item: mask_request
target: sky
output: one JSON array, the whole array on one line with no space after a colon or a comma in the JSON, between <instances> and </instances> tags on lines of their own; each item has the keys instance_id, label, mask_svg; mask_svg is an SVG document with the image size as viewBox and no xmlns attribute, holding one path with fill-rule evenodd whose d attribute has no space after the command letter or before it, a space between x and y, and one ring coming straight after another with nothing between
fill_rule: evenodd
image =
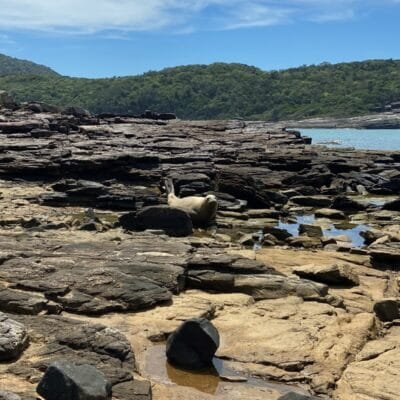
<instances>
[{"instance_id":1,"label":"sky","mask_svg":"<svg viewBox=\"0 0 400 400\"><path fill-rule=\"evenodd\" d=\"M0 53L46 65L64 75L95 78L141 74L148 71L189 64L209 64L215 62L230 62L254 65L266 71L327 62L361 61L367 59L400 59L400 0L0 0Z\"/></svg>"}]
</instances>

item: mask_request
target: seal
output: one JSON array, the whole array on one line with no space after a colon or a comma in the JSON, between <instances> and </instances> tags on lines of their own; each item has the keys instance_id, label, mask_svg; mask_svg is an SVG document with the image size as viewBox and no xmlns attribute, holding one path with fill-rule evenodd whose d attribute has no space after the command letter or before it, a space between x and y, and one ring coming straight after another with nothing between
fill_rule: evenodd
<instances>
[{"instance_id":1,"label":"seal","mask_svg":"<svg viewBox=\"0 0 400 400\"><path fill-rule=\"evenodd\" d=\"M165 186L167 194L168 204L171 207L181 209L187 212L190 216L194 225L200 227L207 227L215 220L218 207L218 202L215 195L199 196L190 196L182 198L176 196L173 183L171 179L165 179Z\"/></svg>"}]
</instances>

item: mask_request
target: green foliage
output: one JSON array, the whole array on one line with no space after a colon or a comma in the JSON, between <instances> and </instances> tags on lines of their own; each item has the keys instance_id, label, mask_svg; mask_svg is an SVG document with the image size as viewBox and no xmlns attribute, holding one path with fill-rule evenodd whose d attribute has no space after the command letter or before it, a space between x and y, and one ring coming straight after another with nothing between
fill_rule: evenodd
<instances>
[{"instance_id":1,"label":"green foliage","mask_svg":"<svg viewBox=\"0 0 400 400\"><path fill-rule=\"evenodd\" d=\"M49 75L58 75L57 73L48 67L41 65L28 61L14 58L1 54L0 55L0 75L21 74Z\"/></svg>"},{"instance_id":2,"label":"green foliage","mask_svg":"<svg viewBox=\"0 0 400 400\"><path fill-rule=\"evenodd\" d=\"M295 119L322 116L351 116L369 113L371 109L400 99L400 61L388 60L373 60L363 62L345 63L333 65L326 63L279 71L265 72L257 68L239 64L228 64L196 65L171 68L158 72L150 72L140 76L102 79L87 79L48 75L16 75L0 77L0 88L10 91L20 101L41 101L62 106L73 105L85 107L95 113L106 112L139 114L146 109L150 109L161 112L175 112L180 118L191 119L219 119L237 117L270 120Z\"/></svg>"}]
</instances>

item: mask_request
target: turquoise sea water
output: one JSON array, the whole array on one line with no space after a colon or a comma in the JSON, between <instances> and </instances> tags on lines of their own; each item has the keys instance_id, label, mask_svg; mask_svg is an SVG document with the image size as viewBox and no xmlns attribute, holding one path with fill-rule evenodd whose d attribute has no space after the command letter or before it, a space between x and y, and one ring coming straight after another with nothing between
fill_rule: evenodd
<instances>
[{"instance_id":1,"label":"turquoise sea water","mask_svg":"<svg viewBox=\"0 0 400 400\"><path fill-rule=\"evenodd\" d=\"M302 135L312 137L312 144L322 144L330 147L334 147L338 148L343 147L353 147L359 149L384 150L400 150L400 129L381 129L377 130L355 129L299 129Z\"/></svg>"}]
</instances>

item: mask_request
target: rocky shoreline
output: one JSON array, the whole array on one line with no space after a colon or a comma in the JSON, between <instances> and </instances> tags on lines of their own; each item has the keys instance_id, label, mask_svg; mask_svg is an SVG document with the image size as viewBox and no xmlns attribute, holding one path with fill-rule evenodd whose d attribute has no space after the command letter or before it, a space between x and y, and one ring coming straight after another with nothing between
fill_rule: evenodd
<instances>
[{"instance_id":1,"label":"rocky shoreline","mask_svg":"<svg viewBox=\"0 0 400 400\"><path fill-rule=\"evenodd\" d=\"M343 118L323 117L313 118L296 121L284 121L276 123L271 123L270 126L278 129L286 127L287 128L301 128L305 129L310 128L322 128L331 129L340 128L369 129L400 129L400 114L397 110L395 111L376 113L363 116Z\"/></svg>"},{"instance_id":2,"label":"rocky shoreline","mask_svg":"<svg viewBox=\"0 0 400 400\"><path fill-rule=\"evenodd\" d=\"M99 118L77 108L62 114L27 104L13 110L0 110L0 203L3 211L0 220L0 366L1 390L15 393L23 400L37 399L36 388L48 366L56 361L90 365L101 371L112 386L113 399L125 400L174 399L278 399L291 392L330 400L396 399L400 366L399 324L400 210L400 152L341 150L310 146L310 140L293 131L273 129L267 123L240 121L168 121L111 116ZM218 330L221 339L214 370L197 375L167 365L164 352L166 339L185 319L208 318ZM165 213L166 198L162 180L173 178L179 196L215 194L220 202L216 225L207 230L182 231L173 214Z\"/></svg>"}]
</instances>

